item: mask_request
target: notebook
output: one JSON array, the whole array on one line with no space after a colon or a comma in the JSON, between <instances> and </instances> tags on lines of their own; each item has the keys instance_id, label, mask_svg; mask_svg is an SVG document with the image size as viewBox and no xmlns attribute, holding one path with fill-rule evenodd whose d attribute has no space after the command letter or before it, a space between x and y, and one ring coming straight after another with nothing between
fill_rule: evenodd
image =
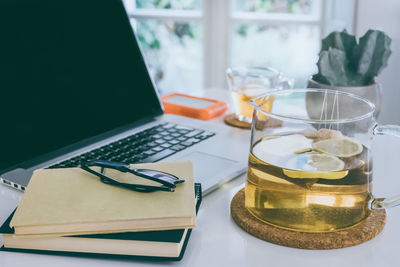
<instances>
[{"instance_id":1,"label":"notebook","mask_svg":"<svg viewBox=\"0 0 400 267\"><path fill-rule=\"evenodd\" d=\"M195 206L193 172L192 162L185 162L140 164L131 165L132 168L152 169L170 173L186 181L176 186L175 192L156 191L149 193L138 192L102 183L98 177L79 168L55 169L42 169L35 172L21 201L10 223L10 227L14 227L16 234L44 234L73 235L89 233L109 233L133 231L140 231L161 230L183 228L193 228L195 224ZM114 170L107 170L106 175L124 180L136 177L131 174L118 172Z\"/></svg>"},{"instance_id":2,"label":"notebook","mask_svg":"<svg viewBox=\"0 0 400 267\"><path fill-rule=\"evenodd\" d=\"M155 260L179 260L183 257L192 229L179 229L160 231L130 232L105 234L82 235L70 236L54 236L48 235L36 236L32 235L26 236L15 236L13 229L9 227L9 224L15 211L14 211L0 228L0 233L2 234L4 245L0 250L9 251L48 254L94 257L114 257L143 258ZM200 206L202 199L201 184L195 184L196 202L196 213Z\"/></svg>"}]
</instances>

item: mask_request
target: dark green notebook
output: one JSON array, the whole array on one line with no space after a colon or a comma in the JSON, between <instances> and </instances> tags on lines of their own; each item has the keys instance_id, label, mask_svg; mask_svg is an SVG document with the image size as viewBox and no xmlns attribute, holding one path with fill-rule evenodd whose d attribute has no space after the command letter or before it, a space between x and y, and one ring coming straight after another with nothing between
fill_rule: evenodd
<instances>
[{"instance_id":1,"label":"dark green notebook","mask_svg":"<svg viewBox=\"0 0 400 267\"><path fill-rule=\"evenodd\" d=\"M179 260L183 257L192 229L184 229L157 231L133 232L106 234L81 235L75 236L49 237L30 239L23 239L19 240L11 237L7 239L7 235L14 235L14 230L8 226L14 213L14 211L7 219L0 228L0 232L7 247L3 246L0 250L7 251L60 255L111 258L135 258L155 260ZM195 183L196 207L197 212L202 200L201 184Z\"/></svg>"}]
</instances>

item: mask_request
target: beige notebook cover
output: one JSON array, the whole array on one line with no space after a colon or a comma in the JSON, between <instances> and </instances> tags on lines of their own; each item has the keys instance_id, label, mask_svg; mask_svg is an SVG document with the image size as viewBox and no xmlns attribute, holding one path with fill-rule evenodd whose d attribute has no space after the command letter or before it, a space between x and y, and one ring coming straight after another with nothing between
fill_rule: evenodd
<instances>
[{"instance_id":1,"label":"beige notebook cover","mask_svg":"<svg viewBox=\"0 0 400 267\"><path fill-rule=\"evenodd\" d=\"M185 228L191 228L195 226L195 204L192 162L137 164L131 166L135 168L144 168L158 170L173 174L186 182L178 184L174 192L159 191L148 193L142 193L102 183L99 178L78 168L62 169L43 169L35 171L13 218L10 223L10 227L15 227L15 234L72 234L159 230ZM110 171L105 175L129 180L133 175Z\"/></svg>"}]
</instances>

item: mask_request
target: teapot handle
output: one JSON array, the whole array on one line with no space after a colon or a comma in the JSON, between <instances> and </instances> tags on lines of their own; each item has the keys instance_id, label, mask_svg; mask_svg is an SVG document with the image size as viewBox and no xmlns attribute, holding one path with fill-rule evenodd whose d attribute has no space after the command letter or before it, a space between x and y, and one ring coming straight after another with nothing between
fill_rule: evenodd
<instances>
[{"instance_id":1,"label":"teapot handle","mask_svg":"<svg viewBox=\"0 0 400 267\"><path fill-rule=\"evenodd\" d=\"M371 209L377 210L382 209L384 209L400 205L400 195L398 195L393 197L387 198L374 198L371 203ZM398 137L400 137L400 126L396 125L376 125L373 130L373 135L388 135Z\"/></svg>"}]
</instances>

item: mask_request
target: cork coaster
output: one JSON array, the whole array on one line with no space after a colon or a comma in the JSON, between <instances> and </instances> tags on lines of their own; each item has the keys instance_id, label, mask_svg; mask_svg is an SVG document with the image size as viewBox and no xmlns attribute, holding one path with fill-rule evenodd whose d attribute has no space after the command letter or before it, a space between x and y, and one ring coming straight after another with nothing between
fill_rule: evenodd
<instances>
[{"instance_id":1,"label":"cork coaster","mask_svg":"<svg viewBox=\"0 0 400 267\"><path fill-rule=\"evenodd\" d=\"M384 227L386 219L386 214L385 210L375 210L371 212L370 216L360 223L354 226L341 231L325 233L312 233L292 231L278 228L264 223L256 218L248 212L244 205L245 197L244 188L233 197L231 204L231 215L233 219L243 230L260 239L276 244L284 246L305 249L332 249L343 248L357 245L367 241L373 238L381 232Z\"/></svg>"},{"instance_id":2,"label":"cork coaster","mask_svg":"<svg viewBox=\"0 0 400 267\"><path fill-rule=\"evenodd\" d=\"M246 122L238 120L235 115L236 114L230 114L225 116L224 121L225 123L231 126L240 128L245 129L251 129L251 123Z\"/></svg>"},{"instance_id":3,"label":"cork coaster","mask_svg":"<svg viewBox=\"0 0 400 267\"><path fill-rule=\"evenodd\" d=\"M241 121L236 118L235 114L230 114L226 116L225 115L224 122L228 125L244 129L251 129L251 123ZM265 128L274 128L282 126L283 121L272 118L270 118L264 121L259 121L256 126L257 130L261 130Z\"/></svg>"}]
</instances>

